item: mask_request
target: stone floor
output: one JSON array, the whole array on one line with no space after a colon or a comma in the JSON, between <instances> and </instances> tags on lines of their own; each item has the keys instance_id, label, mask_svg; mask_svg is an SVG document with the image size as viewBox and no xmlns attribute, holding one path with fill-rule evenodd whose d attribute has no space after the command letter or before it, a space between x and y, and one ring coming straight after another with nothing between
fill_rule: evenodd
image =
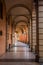
<instances>
[{"instance_id":1,"label":"stone floor","mask_svg":"<svg viewBox=\"0 0 43 65\"><path fill-rule=\"evenodd\" d=\"M1 61L0 61L0 65L41 65L33 61L35 59L35 55L32 52L30 52L30 49L28 45L20 42L16 42L15 45L13 44L12 48L10 49L10 52L7 52L7 53L0 57L0 59ZM30 62L31 59L33 62ZM15 46L15 45L17 45ZM27 61L29 61L27 62Z\"/></svg>"},{"instance_id":2,"label":"stone floor","mask_svg":"<svg viewBox=\"0 0 43 65\"><path fill-rule=\"evenodd\" d=\"M0 62L0 65L41 65L39 63L31 62Z\"/></svg>"},{"instance_id":3,"label":"stone floor","mask_svg":"<svg viewBox=\"0 0 43 65\"><path fill-rule=\"evenodd\" d=\"M28 45L25 44L20 42L17 42L16 45L16 47L12 47L10 50L10 52L8 52L1 57L0 58L3 59L35 59L35 56L32 52L31 53L29 48Z\"/></svg>"}]
</instances>

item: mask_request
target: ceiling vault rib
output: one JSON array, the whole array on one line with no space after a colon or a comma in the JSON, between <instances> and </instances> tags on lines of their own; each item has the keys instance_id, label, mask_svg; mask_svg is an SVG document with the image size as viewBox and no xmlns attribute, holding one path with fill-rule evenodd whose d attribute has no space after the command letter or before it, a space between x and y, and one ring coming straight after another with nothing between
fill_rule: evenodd
<instances>
[{"instance_id":1,"label":"ceiling vault rib","mask_svg":"<svg viewBox=\"0 0 43 65\"><path fill-rule=\"evenodd\" d=\"M10 11L14 8L19 7L23 7L27 9L31 16L31 12L29 8L23 4L17 4L15 5L14 5L8 10L7 15L8 15Z\"/></svg>"},{"instance_id":2,"label":"ceiling vault rib","mask_svg":"<svg viewBox=\"0 0 43 65\"><path fill-rule=\"evenodd\" d=\"M31 14L20 14L18 15L11 15L13 16L29 16ZM11 14L8 15L10 16Z\"/></svg>"},{"instance_id":3,"label":"ceiling vault rib","mask_svg":"<svg viewBox=\"0 0 43 65\"><path fill-rule=\"evenodd\" d=\"M21 20L19 21L14 24L15 26L16 27L18 23L22 22L27 24L25 25L28 26L28 22L24 21L25 20Z\"/></svg>"},{"instance_id":4,"label":"ceiling vault rib","mask_svg":"<svg viewBox=\"0 0 43 65\"><path fill-rule=\"evenodd\" d=\"M18 17L22 16L26 18L27 18L27 19L29 23L29 18L27 16L23 15L18 15L14 17L13 21L14 23L14 20Z\"/></svg>"}]
</instances>

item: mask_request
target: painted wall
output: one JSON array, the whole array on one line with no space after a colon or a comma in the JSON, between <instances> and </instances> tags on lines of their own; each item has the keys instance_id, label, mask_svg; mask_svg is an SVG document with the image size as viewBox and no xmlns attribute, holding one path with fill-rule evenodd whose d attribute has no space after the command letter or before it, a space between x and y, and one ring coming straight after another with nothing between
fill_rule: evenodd
<instances>
[{"instance_id":1,"label":"painted wall","mask_svg":"<svg viewBox=\"0 0 43 65\"><path fill-rule=\"evenodd\" d=\"M7 48L9 48L9 44L12 44L12 16L10 16L9 19L9 21L7 20ZM9 25L8 23L9 22Z\"/></svg>"},{"instance_id":2,"label":"painted wall","mask_svg":"<svg viewBox=\"0 0 43 65\"><path fill-rule=\"evenodd\" d=\"M5 48L6 44L6 14L5 5L3 3L3 19L0 19L0 31L2 31L2 35L0 35L0 56L4 53L5 53L6 46Z\"/></svg>"},{"instance_id":3,"label":"painted wall","mask_svg":"<svg viewBox=\"0 0 43 65\"><path fill-rule=\"evenodd\" d=\"M19 41L26 43L28 43L28 35L26 34L21 34L19 37Z\"/></svg>"}]
</instances>

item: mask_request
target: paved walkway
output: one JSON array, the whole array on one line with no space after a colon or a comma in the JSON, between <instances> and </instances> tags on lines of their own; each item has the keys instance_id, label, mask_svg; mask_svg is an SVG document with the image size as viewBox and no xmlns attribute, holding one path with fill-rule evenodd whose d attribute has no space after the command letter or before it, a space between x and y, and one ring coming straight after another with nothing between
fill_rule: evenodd
<instances>
[{"instance_id":1,"label":"paved walkway","mask_svg":"<svg viewBox=\"0 0 43 65\"><path fill-rule=\"evenodd\" d=\"M0 62L0 65L39 65L38 63L35 63L35 62L30 62L30 60L34 60L35 59L35 55L32 52L30 52L30 49L28 45L23 43L25 43L17 42L15 43L15 45L13 44L12 48L10 49L10 52L8 52L1 57L0 57L1 60L3 60ZM3 62L2 62L3 61Z\"/></svg>"},{"instance_id":2,"label":"paved walkway","mask_svg":"<svg viewBox=\"0 0 43 65\"><path fill-rule=\"evenodd\" d=\"M31 52L30 51L29 46L26 44L20 42L16 42L14 47L14 43L13 46L10 50L10 52L8 52L1 57L3 59L35 59L35 55Z\"/></svg>"},{"instance_id":3,"label":"paved walkway","mask_svg":"<svg viewBox=\"0 0 43 65\"><path fill-rule=\"evenodd\" d=\"M33 62L0 62L0 65L41 65L39 63Z\"/></svg>"}]
</instances>

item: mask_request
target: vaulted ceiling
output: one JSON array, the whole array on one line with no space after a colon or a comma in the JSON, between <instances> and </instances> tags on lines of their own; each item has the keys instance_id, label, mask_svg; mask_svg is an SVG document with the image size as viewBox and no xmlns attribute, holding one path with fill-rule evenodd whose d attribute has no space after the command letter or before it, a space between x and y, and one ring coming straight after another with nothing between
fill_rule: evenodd
<instances>
[{"instance_id":1,"label":"vaulted ceiling","mask_svg":"<svg viewBox=\"0 0 43 65\"><path fill-rule=\"evenodd\" d=\"M29 22L29 21L31 17L32 8L33 4L33 0L5 0L5 1L6 6L7 16L10 15L12 16L12 20L13 24L16 22L18 22L22 20L22 21Z\"/></svg>"},{"instance_id":2,"label":"vaulted ceiling","mask_svg":"<svg viewBox=\"0 0 43 65\"><path fill-rule=\"evenodd\" d=\"M29 8L31 12L33 0L5 0L7 12L8 12L9 9L13 7L13 6L18 4L22 4Z\"/></svg>"}]
</instances>

